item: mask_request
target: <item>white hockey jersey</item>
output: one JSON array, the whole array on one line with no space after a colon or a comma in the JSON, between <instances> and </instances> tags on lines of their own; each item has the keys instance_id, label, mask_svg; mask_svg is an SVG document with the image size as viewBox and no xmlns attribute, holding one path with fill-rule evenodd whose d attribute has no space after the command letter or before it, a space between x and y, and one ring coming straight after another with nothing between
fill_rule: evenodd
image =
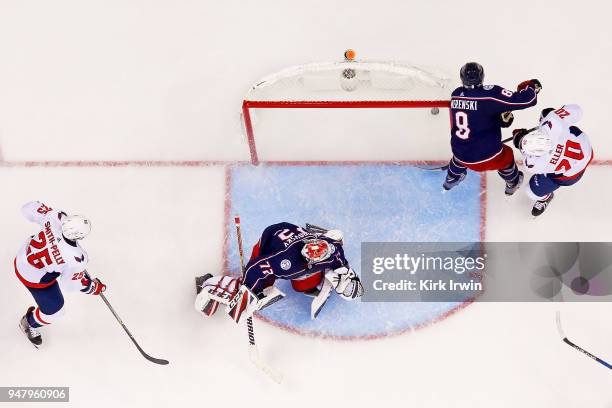
<instances>
[{"instance_id":1,"label":"white hockey jersey","mask_svg":"<svg viewBox=\"0 0 612 408\"><path fill-rule=\"evenodd\" d=\"M555 174L558 179L573 179L582 174L593 158L593 151L588 136L578 128L574 126L582 117L582 109L578 105L570 104L553 111L541 119L539 128L551 137L553 148L551 154L538 157L523 153L527 169L533 174Z\"/></svg>"},{"instance_id":2,"label":"white hockey jersey","mask_svg":"<svg viewBox=\"0 0 612 408\"><path fill-rule=\"evenodd\" d=\"M88 261L87 253L82 249L78 242L68 241L62 236L61 219L66 213L53 209L38 201L33 201L24 205L21 211L25 218L42 226L39 233L31 236L19 251L15 260L15 272L23 284L31 288L46 288L58 280L63 289L74 290L82 290L86 285L82 281L85 276L85 271Z\"/></svg>"}]
</instances>

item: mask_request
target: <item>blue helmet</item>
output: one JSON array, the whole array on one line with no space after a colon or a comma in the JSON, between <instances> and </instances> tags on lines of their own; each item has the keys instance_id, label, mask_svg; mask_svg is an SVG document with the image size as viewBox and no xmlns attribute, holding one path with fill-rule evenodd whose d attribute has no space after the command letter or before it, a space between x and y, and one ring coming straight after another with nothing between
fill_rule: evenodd
<instances>
[{"instance_id":1,"label":"blue helmet","mask_svg":"<svg viewBox=\"0 0 612 408\"><path fill-rule=\"evenodd\" d=\"M460 75L463 86L468 87L482 86L484 77L484 71L483 67L479 64L475 62L468 62L462 67L460 71Z\"/></svg>"}]
</instances>

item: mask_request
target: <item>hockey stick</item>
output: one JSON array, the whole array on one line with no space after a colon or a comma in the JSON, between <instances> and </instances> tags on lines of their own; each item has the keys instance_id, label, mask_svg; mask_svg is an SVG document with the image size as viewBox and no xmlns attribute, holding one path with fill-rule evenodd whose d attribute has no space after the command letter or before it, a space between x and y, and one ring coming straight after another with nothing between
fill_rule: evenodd
<instances>
[{"instance_id":1,"label":"hockey stick","mask_svg":"<svg viewBox=\"0 0 612 408\"><path fill-rule=\"evenodd\" d=\"M436 171L441 170L443 171L448 169L449 166L450 165L446 164L441 166L428 167L420 165L415 165L415 168L416 167L423 170ZM513 136L507 138L502 140L501 143L504 144L513 140ZM540 126L537 126L526 130L528 134L529 133L537 129Z\"/></svg>"},{"instance_id":2,"label":"hockey stick","mask_svg":"<svg viewBox=\"0 0 612 408\"><path fill-rule=\"evenodd\" d=\"M282 382L282 374L271 368L271 367L264 363L259 354L255 340L253 317L251 316L246 321L246 323L249 341L249 356L252 363L267 375L274 381L279 384ZM245 267L243 245L240 219L239 215L235 215L234 220L236 231L240 261L241 271L244 279Z\"/></svg>"},{"instance_id":3,"label":"hockey stick","mask_svg":"<svg viewBox=\"0 0 612 408\"><path fill-rule=\"evenodd\" d=\"M564 332L561 324L561 320L560 311L556 311L556 318L557 328L560 335L563 341L570 346L582 353L601 364L607 368L612 369L612 365L590 353L577 345L568 339Z\"/></svg>"},{"instance_id":4,"label":"hockey stick","mask_svg":"<svg viewBox=\"0 0 612 408\"><path fill-rule=\"evenodd\" d=\"M142 349L133 336L127 327L123 322L110 303L104 294L100 293L99 295L116 319L122 327L138 350L144 358L156 364L163 365L169 364L169 361L162 359L155 358L149 355ZM87 278L91 281L91 277L86 273Z\"/></svg>"}]
</instances>

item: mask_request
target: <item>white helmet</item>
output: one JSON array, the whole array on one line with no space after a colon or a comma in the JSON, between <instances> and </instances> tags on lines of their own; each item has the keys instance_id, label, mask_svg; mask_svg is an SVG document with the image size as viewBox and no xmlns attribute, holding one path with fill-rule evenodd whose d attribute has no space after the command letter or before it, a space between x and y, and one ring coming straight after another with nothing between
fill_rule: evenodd
<instances>
[{"instance_id":1,"label":"white helmet","mask_svg":"<svg viewBox=\"0 0 612 408\"><path fill-rule=\"evenodd\" d=\"M538 157L546 155L551 153L553 149L553 145L551 137L545 132L539 129L526 134L521 141L521 151L525 154Z\"/></svg>"},{"instance_id":2,"label":"white helmet","mask_svg":"<svg viewBox=\"0 0 612 408\"><path fill-rule=\"evenodd\" d=\"M70 215L62 218L61 222L62 232L64 237L69 240L79 240L84 238L90 233L91 229L91 223L89 219L83 216L79 215Z\"/></svg>"}]
</instances>

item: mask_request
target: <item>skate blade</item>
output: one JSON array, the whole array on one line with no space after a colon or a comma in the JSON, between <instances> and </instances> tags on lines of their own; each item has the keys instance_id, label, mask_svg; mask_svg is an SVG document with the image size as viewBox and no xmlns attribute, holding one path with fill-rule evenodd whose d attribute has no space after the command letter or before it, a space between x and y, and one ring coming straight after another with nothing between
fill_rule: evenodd
<instances>
[{"instance_id":1,"label":"skate blade","mask_svg":"<svg viewBox=\"0 0 612 408\"><path fill-rule=\"evenodd\" d=\"M41 345L37 345L33 343L28 339L27 338L27 335L26 338L29 341L27 342L30 343L34 348L39 349L42 344ZM21 334L24 335L26 335L25 334L21 326L22 325L18 325L18 329Z\"/></svg>"}]
</instances>

